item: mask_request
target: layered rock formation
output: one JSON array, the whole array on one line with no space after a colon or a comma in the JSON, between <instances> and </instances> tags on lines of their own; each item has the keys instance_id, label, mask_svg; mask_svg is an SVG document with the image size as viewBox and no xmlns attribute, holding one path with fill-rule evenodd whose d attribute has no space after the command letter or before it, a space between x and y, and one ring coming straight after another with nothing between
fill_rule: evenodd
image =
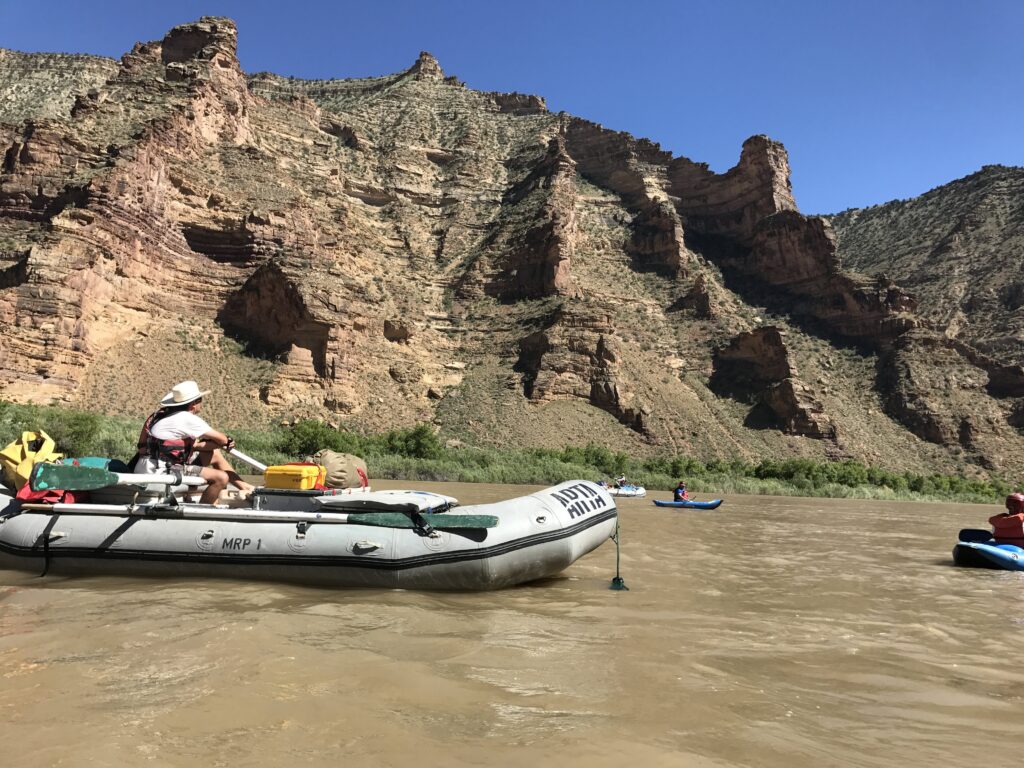
<instances>
[{"instance_id":1,"label":"layered rock formation","mask_svg":"<svg viewBox=\"0 0 1024 768\"><path fill-rule=\"evenodd\" d=\"M713 390L753 403L753 408L745 421L749 426L780 429L788 434L801 435L817 439L835 439L836 430L820 402L815 398L812 388L800 381L785 343L785 336L777 327L768 326L737 336L726 346L715 351L714 359L715 370L709 383Z\"/></svg>"},{"instance_id":2,"label":"layered rock formation","mask_svg":"<svg viewBox=\"0 0 1024 768\"><path fill-rule=\"evenodd\" d=\"M1014 415L1024 409L1024 321L1021 273L1024 263L1024 169L989 165L975 174L931 191L919 198L848 211L829 218L838 233L838 256L857 268L878 274L881 281L895 280L912 291L918 299L916 311L925 330L902 335L884 356L881 379L890 412L922 438L944 445L957 445L972 451L981 440L1005 447L985 450L985 462L1001 467L1016 463L1001 454L1015 439L1021 428Z\"/></svg>"},{"instance_id":3,"label":"layered rock formation","mask_svg":"<svg viewBox=\"0 0 1024 768\"><path fill-rule=\"evenodd\" d=\"M935 189L918 198L862 209L853 209L829 218L839 236L839 256L852 267L870 273L884 273L914 293L919 300L918 314L948 337L960 340L1007 364L1024 364L1024 294L1024 169L989 165L977 173Z\"/></svg>"},{"instance_id":4,"label":"layered rock formation","mask_svg":"<svg viewBox=\"0 0 1024 768\"><path fill-rule=\"evenodd\" d=\"M681 451L709 458L771 455L848 456L917 469L1017 465L1024 382L1020 369L934 327L899 281L845 270L829 221L797 211L783 145L759 135L744 142L737 166L722 174L642 140L566 114L552 115L538 96L473 92L423 52L406 72L360 80L306 81L241 71L232 21L206 17L131 50L120 60L0 52L0 83L0 117L0 317L9 328L0 347L0 385L3 399L65 402L142 415L176 379L193 378L218 384L225 415L256 424L308 416L354 427L380 429L431 420L452 437L483 443L560 445L593 440L636 452ZM953 408L939 395L943 372L963 367Z\"/></svg>"}]
</instances>

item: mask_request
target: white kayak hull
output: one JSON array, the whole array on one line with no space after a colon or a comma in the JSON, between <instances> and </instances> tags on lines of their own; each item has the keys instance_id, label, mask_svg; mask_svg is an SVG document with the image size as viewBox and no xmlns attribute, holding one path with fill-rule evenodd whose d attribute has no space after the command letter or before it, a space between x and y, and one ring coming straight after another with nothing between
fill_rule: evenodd
<instances>
[{"instance_id":1,"label":"white kayak hull","mask_svg":"<svg viewBox=\"0 0 1024 768\"><path fill-rule=\"evenodd\" d=\"M0 516L0 567L44 573L211 577L274 580L330 586L446 590L476 590L497 589L556 575L609 538L615 531L618 510L605 490L588 481L571 481L533 494L496 503L458 508L459 515L493 515L499 519L494 527L431 531L352 524L237 519L240 509L221 511L206 505L184 504L180 508L212 519L177 518L139 507L121 514L75 513L73 504L60 506L61 512L25 511L14 501ZM306 517L317 504L280 498L282 507Z\"/></svg>"}]
</instances>

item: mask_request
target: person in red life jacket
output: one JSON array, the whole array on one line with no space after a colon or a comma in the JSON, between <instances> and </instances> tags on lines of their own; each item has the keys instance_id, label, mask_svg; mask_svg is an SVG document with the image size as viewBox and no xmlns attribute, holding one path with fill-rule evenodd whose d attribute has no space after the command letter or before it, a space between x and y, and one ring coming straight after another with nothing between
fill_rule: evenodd
<instances>
[{"instance_id":1,"label":"person in red life jacket","mask_svg":"<svg viewBox=\"0 0 1024 768\"><path fill-rule=\"evenodd\" d=\"M1005 500L1006 511L989 518L989 522L993 527L993 535L998 543L1008 543L1024 547L1024 494L1017 492L1007 496Z\"/></svg>"},{"instance_id":2,"label":"person in red life jacket","mask_svg":"<svg viewBox=\"0 0 1024 768\"><path fill-rule=\"evenodd\" d=\"M1017 492L1007 496L1005 502L1008 515L1013 515L1024 514L1024 494Z\"/></svg>"},{"instance_id":3,"label":"person in red life jacket","mask_svg":"<svg viewBox=\"0 0 1024 768\"><path fill-rule=\"evenodd\" d=\"M684 481L679 481L678 485L673 492L673 501L678 502L689 500L690 498Z\"/></svg>"},{"instance_id":4,"label":"person in red life jacket","mask_svg":"<svg viewBox=\"0 0 1024 768\"><path fill-rule=\"evenodd\" d=\"M220 449L231 450L235 442L225 434L214 429L197 414L202 408L203 397L210 391L201 391L196 381L184 381L176 385L161 401L159 409L147 419L140 435L134 467L135 473L162 474L172 468L180 471L185 475L203 478L208 484L200 499L200 503L213 504L230 482L243 492L251 491L253 486L243 481L224 457Z\"/></svg>"}]
</instances>

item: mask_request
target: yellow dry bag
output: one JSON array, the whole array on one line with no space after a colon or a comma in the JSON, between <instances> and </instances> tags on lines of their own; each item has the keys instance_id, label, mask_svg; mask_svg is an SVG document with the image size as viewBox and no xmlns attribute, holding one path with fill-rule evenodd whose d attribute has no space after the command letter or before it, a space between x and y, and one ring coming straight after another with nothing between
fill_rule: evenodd
<instances>
[{"instance_id":1,"label":"yellow dry bag","mask_svg":"<svg viewBox=\"0 0 1024 768\"><path fill-rule=\"evenodd\" d=\"M19 491L27 482L34 464L41 462L54 462L64 457L56 451L55 441L44 432L27 431L22 433L21 437L8 445L0 452L0 468L2 468L4 484Z\"/></svg>"}]
</instances>

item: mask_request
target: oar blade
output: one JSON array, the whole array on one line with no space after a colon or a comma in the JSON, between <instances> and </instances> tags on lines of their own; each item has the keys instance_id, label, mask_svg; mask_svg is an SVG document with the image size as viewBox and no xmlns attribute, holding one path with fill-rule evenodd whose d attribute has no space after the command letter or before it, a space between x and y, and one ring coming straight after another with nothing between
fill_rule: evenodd
<instances>
[{"instance_id":1,"label":"oar blade","mask_svg":"<svg viewBox=\"0 0 1024 768\"><path fill-rule=\"evenodd\" d=\"M422 514L420 520L439 530L454 529L481 528L492 528L498 526L498 517L491 515ZM353 513L348 516L348 523L382 527L413 528L417 527L417 523L410 516L397 512L375 512L371 513Z\"/></svg>"},{"instance_id":2,"label":"oar blade","mask_svg":"<svg viewBox=\"0 0 1024 768\"><path fill-rule=\"evenodd\" d=\"M440 529L479 528L493 528L498 526L499 518L493 515L449 514L423 515L423 517L433 526Z\"/></svg>"},{"instance_id":3,"label":"oar blade","mask_svg":"<svg viewBox=\"0 0 1024 768\"><path fill-rule=\"evenodd\" d=\"M70 465L62 465L47 463L40 463L35 465L29 479L30 488L35 491L54 490L93 490L116 484L117 480L116 474L102 468Z\"/></svg>"},{"instance_id":4,"label":"oar blade","mask_svg":"<svg viewBox=\"0 0 1024 768\"><path fill-rule=\"evenodd\" d=\"M993 538L993 534L990 530L974 529L961 529L958 535L958 542L978 542L983 543L990 542Z\"/></svg>"},{"instance_id":5,"label":"oar blade","mask_svg":"<svg viewBox=\"0 0 1024 768\"><path fill-rule=\"evenodd\" d=\"M422 519L431 526L440 530L451 529L462 529L473 528L482 529L496 527L499 523L499 517L492 515L458 514L443 514L422 514Z\"/></svg>"}]
</instances>

